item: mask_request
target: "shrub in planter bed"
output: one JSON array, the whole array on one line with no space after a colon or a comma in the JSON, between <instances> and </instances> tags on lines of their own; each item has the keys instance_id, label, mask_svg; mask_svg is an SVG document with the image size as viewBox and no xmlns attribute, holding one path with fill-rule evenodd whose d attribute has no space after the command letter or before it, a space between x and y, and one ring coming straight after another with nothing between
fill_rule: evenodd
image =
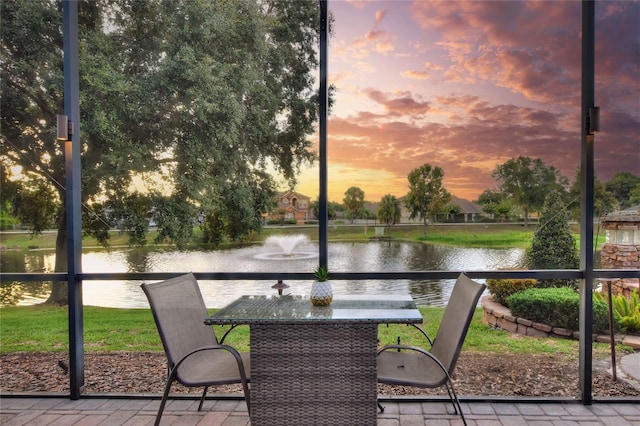
<instances>
[{"instance_id":1,"label":"shrub in planter bed","mask_svg":"<svg viewBox=\"0 0 640 426\"><path fill-rule=\"evenodd\" d=\"M510 310L513 315L551 326L573 330L579 330L579 294L568 287L560 287L558 288L532 288L513 294L507 298ZM594 299L593 304L593 332L599 332L608 330L608 305L600 300Z\"/></svg>"},{"instance_id":2,"label":"shrub in planter bed","mask_svg":"<svg viewBox=\"0 0 640 426\"><path fill-rule=\"evenodd\" d=\"M508 306L508 297L517 292L519 292L536 286L536 279L487 279L486 283L489 291L495 301L505 306Z\"/></svg>"}]
</instances>

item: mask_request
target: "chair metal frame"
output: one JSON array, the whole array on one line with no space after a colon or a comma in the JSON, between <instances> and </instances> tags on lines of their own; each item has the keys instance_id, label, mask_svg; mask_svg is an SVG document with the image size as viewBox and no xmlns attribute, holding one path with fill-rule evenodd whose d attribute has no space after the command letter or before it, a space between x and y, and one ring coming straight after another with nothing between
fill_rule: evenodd
<instances>
[{"instance_id":1,"label":"chair metal frame","mask_svg":"<svg viewBox=\"0 0 640 426\"><path fill-rule=\"evenodd\" d=\"M482 284L472 280L463 273L458 277L436 336L432 342L425 332L422 333L431 344L431 350L426 350L420 347L398 344L386 345L378 351L378 381L382 383L430 388L445 386L455 413L459 414L464 424L467 424L453 383L452 376L455 367L478 301L486 286ZM437 367L442 372L442 378L428 379L424 377L410 379L411 373L410 369L412 365L417 368L423 356ZM452 335L448 333L450 324L454 324L457 328ZM439 359L437 353L443 353L447 359ZM383 413L384 408L378 401L378 406ZM399 372L398 376L393 376L393 371ZM396 370L384 367L395 366Z\"/></svg>"},{"instance_id":2,"label":"chair metal frame","mask_svg":"<svg viewBox=\"0 0 640 426\"><path fill-rule=\"evenodd\" d=\"M209 386L222 384L241 383L248 411L250 406L250 394L248 384L250 380L249 367L245 368L246 362L249 358L247 353L241 353L231 346L220 343L211 327L204 324L204 320L209 316L197 282L192 273L159 282L140 285L148 299L151 309L164 349L168 364L168 375L165 387L154 425L159 425L169 394L172 385L174 381L188 387L204 387L197 411L201 411ZM219 351L225 351L232 355L238 368L238 376L231 376L227 373L225 378L216 378L208 377L187 379L180 376L180 367L187 361L203 354L213 354ZM182 295L182 304L177 309L188 309L192 318L202 317L199 323L192 320L187 325L180 323L181 333L200 333L194 340L203 346L186 348L186 353L177 355L175 351L179 353L184 352L185 348L178 348L167 335L167 331L172 325L172 319L166 317L170 310L176 311L177 302L174 306L160 306L162 294L155 294L171 289L173 301L178 301ZM202 362L215 362L219 360L217 355L213 355L210 359L203 358Z\"/></svg>"}]
</instances>

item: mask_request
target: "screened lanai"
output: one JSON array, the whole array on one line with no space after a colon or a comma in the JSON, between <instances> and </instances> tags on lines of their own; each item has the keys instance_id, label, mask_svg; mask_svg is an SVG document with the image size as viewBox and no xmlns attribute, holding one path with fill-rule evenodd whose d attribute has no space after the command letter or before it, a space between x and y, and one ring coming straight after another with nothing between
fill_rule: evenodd
<instances>
[{"instance_id":1,"label":"screened lanai","mask_svg":"<svg viewBox=\"0 0 640 426\"><path fill-rule=\"evenodd\" d=\"M598 41L595 36L611 29L607 16L616 14L603 2L584 1L554 4L534 2L489 3L427 2L406 3L346 2L321 0L313 3L317 25L313 52L306 52L318 94L305 97L316 102L317 110L302 110L314 127L305 148L317 152L315 165L300 169L295 191L317 199L317 223L312 224L314 236L312 265L330 268L332 280L348 282L347 291L360 291L359 283L427 281L433 283L453 280L462 272L479 281L494 278L579 279L580 306L577 399L587 406L603 397L593 394L593 291L602 280L640 279L640 269L600 269L596 262L599 213L594 212L596 166L616 142L609 126L624 113L614 108L612 98L596 99L599 84L604 84L611 75L598 76L598 54L614 49L610 35ZM334 239L338 226L331 216L331 201L341 201L346 188L370 185L370 196L377 199L396 189L399 197L406 194L406 179L394 166L407 162L406 172L425 163L442 164L446 173L444 183L460 195L467 184L469 200L489 185L493 157L540 156L548 148L547 162L557 161L556 168L574 173L579 193L579 269L520 269L515 264L475 268L373 268L363 271L343 261ZM64 62L64 111L59 111L57 134L64 151L65 237L67 272L0 272L2 282L67 282L69 345L68 362L69 398L80 399L86 393L84 296L89 286L109 286L116 282L151 282L193 271L197 279L225 287L239 281L264 285L283 281L296 291L314 278L312 267L303 269L294 262L277 271L265 264L246 270L241 262L223 266L205 258L194 270L112 270L108 264L99 271L89 272L83 252L83 174L91 154L83 144L83 130L95 124L82 122L81 92L85 84L80 52L97 41L79 37L78 1L63 0L61 9ZM622 142L636 150L617 156L638 164L638 119L636 110ZM564 21L570 15L569 23L535 34L550 46L535 48L534 28ZM204 109L205 114L220 114L221 120L230 118L216 109L214 99L224 102L223 92L216 92ZM161 131L145 123L137 137L160 137ZM188 62L195 51L177 48L171 52ZM296 31L294 8L281 30ZM242 75L248 88L258 84L256 75ZM175 166L184 175L197 172L186 163ZM185 126L175 140L195 138ZM376 220L364 223L364 232L375 233ZM252 30L245 21L238 32L248 37ZM560 81L573 88L566 92L552 86ZM177 62L166 84L181 73ZM177 144L166 149L188 150L189 144ZM239 175L227 177L244 190ZM537 19L551 19L541 24L525 17L526 12ZM491 22L490 15L503 13L502 20ZM503 99L484 96L494 89ZM564 75L545 82L543 75ZM246 88L247 93L259 96L261 91ZM512 43L528 40L520 50ZM223 49L223 55L234 55L233 49ZM602 136L608 148L597 147ZM287 110L275 119L286 121ZM165 113L168 121L181 116ZM350 157L357 166L347 170ZM496 85L486 83L499 74ZM310 30L307 20L300 27ZM191 98L195 109L198 96ZM626 96L619 104L630 103ZM638 13L637 4L629 9ZM216 62L206 64L214 70ZM412 62L402 61L416 55Z\"/></svg>"}]
</instances>

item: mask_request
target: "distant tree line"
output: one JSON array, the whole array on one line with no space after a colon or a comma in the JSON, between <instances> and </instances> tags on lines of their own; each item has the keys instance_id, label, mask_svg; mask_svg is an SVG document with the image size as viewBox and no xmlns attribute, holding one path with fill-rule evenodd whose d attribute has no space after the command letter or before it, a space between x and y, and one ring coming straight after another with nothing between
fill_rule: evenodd
<instances>
[{"instance_id":1,"label":"distant tree line","mask_svg":"<svg viewBox=\"0 0 640 426\"><path fill-rule=\"evenodd\" d=\"M552 167L546 166L540 159L532 160L526 157L518 157L496 167L493 174L498 183L498 189L484 190L474 202L481 206L486 214L502 222L515 219L524 219L527 223L531 213L540 213L546 198L551 191L557 191L560 200L569 218L578 221L580 213L580 196L579 171L572 185ZM411 182L407 196L400 198L386 193L381 199L375 212L367 209L366 205L371 203L365 199L365 193L360 187L350 187L345 193L342 203L328 201L328 220L343 219L353 221L357 219L376 220L381 224L392 225L400 223L402 207L406 207L411 219L418 219L424 222L437 222L439 217L454 217L462 212L460 207L450 203L451 194L442 187L443 170L426 164L410 172L407 180ZM35 176L31 179L12 180L5 165L0 165L1 188L0 221L1 229L13 229L20 224L35 233L54 228L62 205L56 192L46 180ZM167 224L180 214L171 215L165 207L156 211L154 206L162 205L162 199L134 192L118 200L119 206L112 202L104 204L114 208L102 210L101 215L88 215L84 222L98 221L107 223L104 233L113 227L128 232L131 245L145 245L149 225ZM628 172L618 172L609 181L604 183L595 178L595 217L617 210L640 205L640 178ZM225 240L224 231L211 229L221 220L211 213L193 218L194 226L201 228L203 242L219 243ZM319 215L319 200L311 202L311 213L316 219ZM519 189L524 188L533 194L528 195ZM275 201L269 200L266 204L273 207Z\"/></svg>"},{"instance_id":2,"label":"distant tree line","mask_svg":"<svg viewBox=\"0 0 640 426\"><path fill-rule=\"evenodd\" d=\"M540 214L549 195L555 192L569 219L580 220L580 173L578 169L573 184L554 167L546 165L542 160L520 156L495 167L491 175L496 181L497 189L486 189L474 202L479 205L486 214L502 222L515 219L523 219L526 227L533 213ZM399 224L401 217L401 211L403 206L407 209L410 219L422 220L426 235L428 222L437 222L439 217L454 217L462 212L460 207L450 203L451 195L443 186L444 171L439 167L427 163L411 171L408 176L408 192L405 197L398 198L391 194L385 194L379 202L376 212L367 211L364 191L358 187L350 187L345 193L343 204L329 203L329 219L335 219L340 212L345 219L368 219L377 218L380 223L387 225ZM595 201L594 206L595 218L612 211L640 205L640 177L628 172L619 172L614 175L610 181L603 183L595 178ZM317 200L314 204L314 214L317 218Z\"/></svg>"}]
</instances>

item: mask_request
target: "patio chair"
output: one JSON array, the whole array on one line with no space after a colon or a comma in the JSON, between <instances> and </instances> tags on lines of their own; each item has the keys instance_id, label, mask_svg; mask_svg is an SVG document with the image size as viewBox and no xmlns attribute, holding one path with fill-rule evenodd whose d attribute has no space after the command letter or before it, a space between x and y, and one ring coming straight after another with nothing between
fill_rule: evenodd
<instances>
[{"instance_id":1,"label":"patio chair","mask_svg":"<svg viewBox=\"0 0 640 426\"><path fill-rule=\"evenodd\" d=\"M167 358L169 374L154 425L159 425L171 387L174 380L187 387L204 387L197 411L201 410L209 386L216 385L242 383L247 409L251 403L248 386L250 366L248 353L240 353L231 346L220 344L211 326L204 325L204 320L209 316L197 282L193 274L187 274L160 282L141 285L149 303Z\"/></svg>"},{"instance_id":2,"label":"patio chair","mask_svg":"<svg viewBox=\"0 0 640 426\"><path fill-rule=\"evenodd\" d=\"M386 384L412 386L424 388L437 388L445 385L456 414L459 414L464 424L466 423L451 377L453 373L466 335L473 315L479 299L486 286L470 279L463 273L458 277L445 311L437 333L429 350L418 347L395 344L386 346L378 351L377 369L378 373L378 382ZM380 411L385 410L379 403Z\"/></svg>"}]
</instances>

